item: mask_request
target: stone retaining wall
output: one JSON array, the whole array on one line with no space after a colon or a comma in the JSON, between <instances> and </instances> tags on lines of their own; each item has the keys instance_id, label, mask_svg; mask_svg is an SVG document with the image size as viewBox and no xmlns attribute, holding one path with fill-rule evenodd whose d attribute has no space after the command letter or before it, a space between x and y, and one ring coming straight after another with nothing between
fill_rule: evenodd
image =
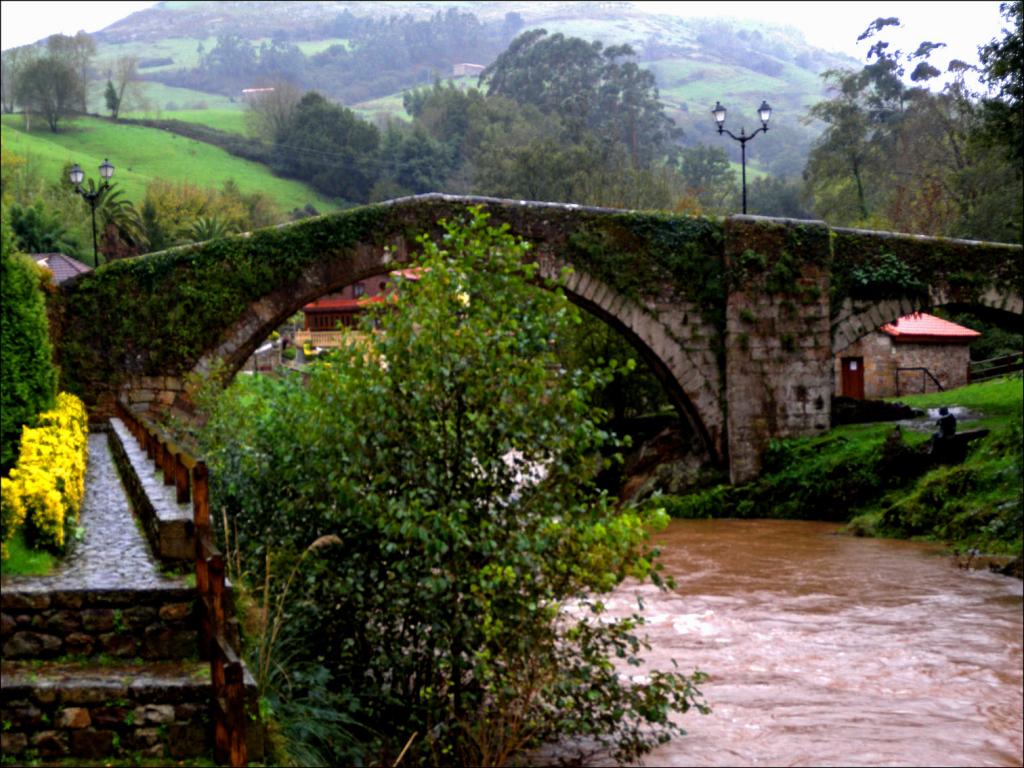
<instances>
[{"instance_id":1,"label":"stone retaining wall","mask_svg":"<svg viewBox=\"0 0 1024 768\"><path fill-rule=\"evenodd\" d=\"M2 595L0 618L0 640L4 659L43 659L70 656L90 657L102 655L118 658L177 659L196 656L198 652L198 625L193 611L194 591L190 588L173 588L157 590L92 590L41 592L5 588Z\"/></svg>"},{"instance_id":2,"label":"stone retaining wall","mask_svg":"<svg viewBox=\"0 0 1024 768\"><path fill-rule=\"evenodd\" d=\"M192 758L209 754L212 748L209 712L209 666L195 663L175 667L173 680L168 669L107 668L103 674L84 673L67 664L51 667L22 667L5 663L2 747L5 760L20 757L28 760L73 757L80 759L104 759L113 757Z\"/></svg>"},{"instance_id":3,"label":"stone retaining wall","mask_svg":"<svg viewBox=\"0 0 1024 768\"><path fill-rule=\"evenodd\" d=\"M164 485L162 472L152 463L120 419L113 418L109 420L111 449L132 505L142 524L154 554L164 563L192 566L195 559L195 545L192 505L177 503L175 487Z\"/></svg>"}]
</instances>

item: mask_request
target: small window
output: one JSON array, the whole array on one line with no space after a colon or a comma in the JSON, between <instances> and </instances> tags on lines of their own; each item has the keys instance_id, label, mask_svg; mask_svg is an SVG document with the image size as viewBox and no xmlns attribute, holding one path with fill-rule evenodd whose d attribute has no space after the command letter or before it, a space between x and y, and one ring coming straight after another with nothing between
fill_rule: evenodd
<instances>
[{"instance_id":1,"label":"small window","mask_svg":"<svg viewBox=\"0 0 1024 768\"><path fill-rule=\"evenodd\" d=\"M356 298L362 297L365 293L365 288L364 284L360 283L353 284L353 296Z\"/></svg>"}]
</instances>

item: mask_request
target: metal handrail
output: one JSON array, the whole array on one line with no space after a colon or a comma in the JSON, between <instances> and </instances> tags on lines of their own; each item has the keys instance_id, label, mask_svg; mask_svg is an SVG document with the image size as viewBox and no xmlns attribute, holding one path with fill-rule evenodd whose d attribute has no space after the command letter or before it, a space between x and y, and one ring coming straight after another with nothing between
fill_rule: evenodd
<instances>
[{"instance_id":1,"label":"metal handrail","mask_svg":"<svg viewBox=\"0 0 1024 768\"><path fill-rule=\"evenodd\" d=\"M939 380L932 374L928 368L922 367L896 367L896 393L898 397L901 394L900 389L900 372L907 371L918 371L922 372L922 392L926 391L926 385L925 376L931 379L940 392L945 391L943 386Z\"/></svg>"}]
</instances>

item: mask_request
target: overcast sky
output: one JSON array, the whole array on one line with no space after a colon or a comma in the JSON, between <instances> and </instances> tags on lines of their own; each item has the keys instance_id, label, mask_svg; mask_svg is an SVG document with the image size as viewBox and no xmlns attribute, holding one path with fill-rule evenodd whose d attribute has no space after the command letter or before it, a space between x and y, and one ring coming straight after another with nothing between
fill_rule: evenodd
<instances>
[{"instance_id":1,"label":"overcast sky","mask_svg":"<svg viewBox=\"0 0 1024 768\"><path fill-rule=\"evenodd\" d=\"M971 63L977 63L977 47L1002 34L998 0L910 2L843 1L815 2L775 2L732 0L728 2L698 1L676 2L661 0L657 2L635 2L636 6L650 13L690 16L727 16L760 20L797 27L811 44L832 51L842 51L862 61L869 44L856 42L856 38L875 18L893 16L901 18L904 29L894 33L887 29L885 39L904 50L912 49L923 40L947 43L949 47L936 56L943 65L948 58L959 58ZM3 0L0 4L2 15L0 34L3 49L34 42L55 33L73 34L80 30L95 32L136 11L156 4L152 2L41 2L26 0Z\"/></svg>"}]
</instances>

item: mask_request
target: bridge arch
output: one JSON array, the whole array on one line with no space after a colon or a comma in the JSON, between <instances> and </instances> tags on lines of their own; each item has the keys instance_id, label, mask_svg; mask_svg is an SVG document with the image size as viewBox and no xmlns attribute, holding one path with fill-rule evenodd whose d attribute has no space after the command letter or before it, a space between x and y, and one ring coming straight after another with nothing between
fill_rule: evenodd
<instances>
[{"instance_id":1,"label":"bridge arch","mask_svg":"<svg viewBox=\"0 0 1024 768\"><path fill-rule=\"evenodd\" d=\"M947 289L931 287L927 301L922 301L920 297L907 296L877 300L858 301L847 297L841 304L832 323L832 355L838 354L858 340L900 317L929 308L954 306L958 308L971 309L980 308L991 316L997 316L1007 325L1020 325L1024 315L1024 299L1021 294L1005 287L990 287L983 292L972 296L951 294Z\"/></svg>"},{"instance_id":2,"label":"bridge arch","mask_svg":"<svg viewBox=\"0 0 1024 768\"><path fill-rule=\"evenodd\" d=\"M679 337L701 321L672 306L657 307L657 302L646 303L627 297L613 287L550 252L554 246L542 243L535 251L541 277L558 281L568 299L612 327L634 347L663 387L672 403L704 443L708 456L719 466L724 462L724 424L719 400L720 374L716 360L710 349L685 344ZM254 300L224 333L220 341L202 355L188 373L203 376L218 368L229 377L236 374L255 350L285 320L318 297L410 264L415 256L415 246L402 235L386 237L384 245L357 244L353 253L314 262L293 280ZM139 385L134 380L126 385L126 393L131 399ZM568 274L564 282L558 279L564 272Z\"/></svg>"}]
</instances>

